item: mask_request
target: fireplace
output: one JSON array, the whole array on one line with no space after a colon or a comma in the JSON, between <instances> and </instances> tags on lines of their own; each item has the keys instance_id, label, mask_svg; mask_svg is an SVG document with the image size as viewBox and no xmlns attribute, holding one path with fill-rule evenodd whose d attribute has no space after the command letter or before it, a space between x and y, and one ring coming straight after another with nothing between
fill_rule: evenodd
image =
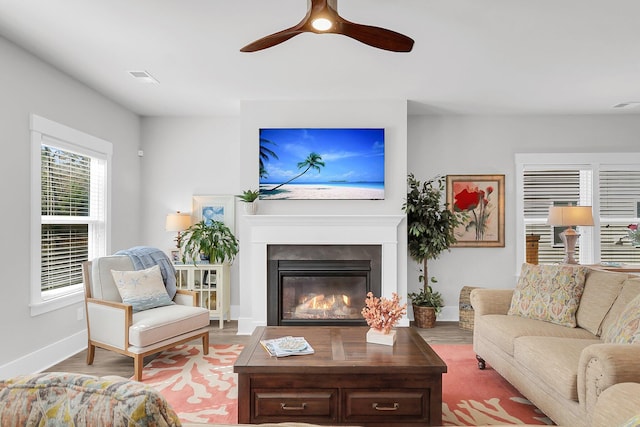
<instances>
[{"instance_id":1,"label":"fireplace","mask_svg":"<svg viewBox=\"0 0 640 427\"><path fill-rule=\"evenodd\" d=\"M361 314L361 310L368 291L379 296L381 289L381 247L376 245L276 245L269 247L267 291L267 325L361 325L366 324Z\"/></svg>"},{"instance_id":2,"label":"fireplace","mask_svg":"<svg viewBox=\"0 0 640 427\"><path fill-rule=\"evenodd\" d=\"M380 282L380 290L375 295L390 297L393 291L406 296L406 251L398 249L399 245L406 245L406 227L403 223L404 215L246 215L241 217L243 249L241 262L239 264L239 292L240 302L238 320L238 334L251 334L257 326L267 326L268 311L273 307L268 302L269 265L271 260L361 260L377 258L371 265L371 278L378 277ZM375 247L378 254L373 257L355 254L353 248ZM410 321L405 317L400 321L400 326L408 326ZM307 247L316 246L315 253L306 253ZM361 309L364 305L364 296L359 304Z\"/></svg>"}]
</instances>

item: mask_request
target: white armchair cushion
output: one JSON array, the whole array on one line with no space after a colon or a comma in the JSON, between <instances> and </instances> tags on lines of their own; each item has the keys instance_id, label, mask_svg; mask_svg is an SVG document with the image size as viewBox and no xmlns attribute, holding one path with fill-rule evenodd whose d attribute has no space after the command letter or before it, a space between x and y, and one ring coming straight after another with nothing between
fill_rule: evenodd
<instances>
[{"instance_id":1,"label":"white armchair cushion","mask_svg":"<svg viewBox=\"0 0 640 427\"><path fill-rule=\"evenodd\" d=\"M210 311L201 307L195 307L176 305L178 304L141 311L133 314L133 323L129 329L129 344L136 347L145 347L167 339L171 338L208 326L210 321Z\"/></svg>"},{"instance_id":2,"label":"white armchair cushion","mask_svg":"<svg viewBox=\"0 0 640 427\"><path fill-rule=\"evenodd\" d=\"M96 299L117 302L122 302L121 298L112 276L111 270L123 271L128 270L135 270L132 262L128 256L121 255L119 256L111 256L99 257L93 260L91 264L90 280L91 296Z\"/></svg>"},{"instance_id":3,"label":"white armchair cushion","mask_svg":"<svg viewBox=\"0 0 640 427\"><path fill-rule=\"evenodd\" d=\"M157 265L147 269L131 271L121 271L111 270L114 280L123 302L132 305L134 312L146 310L153 308L175 304L170 298L166 290L159 267Z\"/></svg>"}]
</instances>

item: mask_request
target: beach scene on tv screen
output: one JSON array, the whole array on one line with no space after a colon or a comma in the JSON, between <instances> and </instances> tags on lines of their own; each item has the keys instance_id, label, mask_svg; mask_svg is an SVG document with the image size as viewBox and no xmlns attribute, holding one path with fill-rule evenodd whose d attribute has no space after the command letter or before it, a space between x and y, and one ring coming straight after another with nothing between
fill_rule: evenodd
<instances>
[{"instance_id":1,"label":"beach scene on tv screen","mask_svg":"<svg viewBox=\"0 0 640 427\"><path fill-rule=\"evenodd\" d=\"M259 172L260 176L260 199L307 199L336 199L351 200L355 199L372 200L384 199L384 129L380 128L269 128L260 130Z\"/></svg>"}]
</instances>

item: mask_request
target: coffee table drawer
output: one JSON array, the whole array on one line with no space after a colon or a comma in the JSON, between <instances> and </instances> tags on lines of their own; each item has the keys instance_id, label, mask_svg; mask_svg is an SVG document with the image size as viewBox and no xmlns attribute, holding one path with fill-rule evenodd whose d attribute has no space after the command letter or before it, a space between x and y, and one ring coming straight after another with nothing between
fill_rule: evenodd
<instances>
[{"instance_id":1,"label":"coffee table drawer","mask_svg":"<svg viewBox=\"0 0 640 427\"><path fill-rule=\"evenodd\" d=\"M288 419L300 419L322 421L337 421L337 390L333 389L326 389L302 390L294 392L283 392L279 390L257 389L254 392L254 421L262 421Z\"/></svg>"},{"instance_id":2,"label":"coffee table drawer","mask_svg":"<svg viewBox=\"0 0 640 427\"><path fill-rule=\"evenodd\" d=\"M367 421L378 420L386 418L397 420L401 417L414 420L428 419L428 407L427 403L429 400L428 391L419 389L415 390L377 391L357 390L351 389L349 390L344 390L345 408L344 416L346 421Z\"/></svg>"}]
</instances>

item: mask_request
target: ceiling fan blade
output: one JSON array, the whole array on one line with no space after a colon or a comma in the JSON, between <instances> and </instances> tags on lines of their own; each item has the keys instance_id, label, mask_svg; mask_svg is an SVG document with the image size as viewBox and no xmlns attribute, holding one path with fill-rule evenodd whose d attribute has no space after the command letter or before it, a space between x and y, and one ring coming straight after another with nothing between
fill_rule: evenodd
<instances>
[{"instance_id":1,"label":"ceiling fan blade","mask_svg":"<svg viewBox=\"0 0 640 427\"><path fill-rule=\"evenodd\" d=\"M370 46L385 50L397 52L411 52L414 43L414 40L407 36L387 29L350 22L341 18L338 27L334 32L348 36Z\"/></svg>"},{"instance_id":2,"label":"ceiling fan blade","mask_svg":"<svg viewBox=\"0 0 640 427\"><path fill-rule=\"evenodd\" d=\"M261 50L272 47L285 41L305 31L300 28L300 24L296 26L267 36L266 36L251 43L247 45L240 49L241 52L253 52Z\"/></svg>"}]
</instances>

